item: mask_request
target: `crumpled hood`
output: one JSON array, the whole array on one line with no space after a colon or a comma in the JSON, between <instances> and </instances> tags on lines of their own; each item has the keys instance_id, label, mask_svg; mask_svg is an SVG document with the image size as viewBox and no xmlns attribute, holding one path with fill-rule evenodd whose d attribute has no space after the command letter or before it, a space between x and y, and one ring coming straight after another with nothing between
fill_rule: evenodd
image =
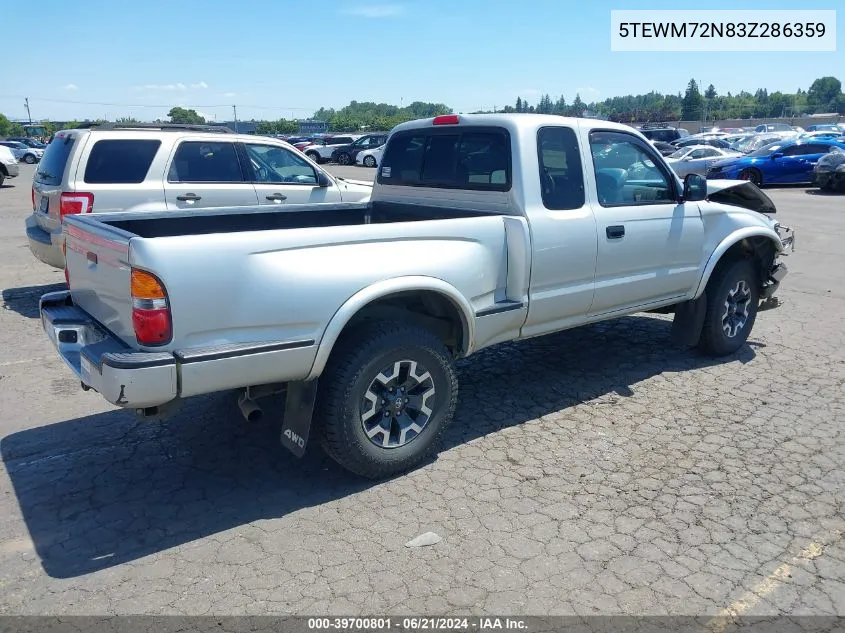
<instances>
[{"instance_id":1,"label":"crumpled hood","mask_svg":"<svg viewBox=\"0 0 845 633\"><path fill-rule=\"evenodd\" d=\"M766 215L776 213L776 207L773 201L757 186L747 180L707 179L708 200L714 202L736 206Z\"/></svg>"}]
</instances>

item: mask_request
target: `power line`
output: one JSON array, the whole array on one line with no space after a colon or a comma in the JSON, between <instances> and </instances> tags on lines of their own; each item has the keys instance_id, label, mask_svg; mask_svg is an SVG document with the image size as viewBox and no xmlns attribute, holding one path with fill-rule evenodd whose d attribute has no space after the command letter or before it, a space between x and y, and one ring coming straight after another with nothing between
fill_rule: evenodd
<instances>
[{"instance_id":1,"label":"power line","mask_svg":"<svg viewBox=\"0 0 845 633\"><path fill-rule=\"evenodd\" d=\"M173 107L173 103L163 104L147 104L108 102L84 101L64 99L46 98L28 98L23 96L11 95L0 95L1 99L28 99L34 101L41 101L53 103L118 107L161 108L168 108ZM249 105L241 104L241 108L247 108L269 110L306 111L315 111L315 108L310 108L294 107L282 105ZM196 108L231 108L232 104L188 104L179 107Z\"/></svg>"}]
</instances>

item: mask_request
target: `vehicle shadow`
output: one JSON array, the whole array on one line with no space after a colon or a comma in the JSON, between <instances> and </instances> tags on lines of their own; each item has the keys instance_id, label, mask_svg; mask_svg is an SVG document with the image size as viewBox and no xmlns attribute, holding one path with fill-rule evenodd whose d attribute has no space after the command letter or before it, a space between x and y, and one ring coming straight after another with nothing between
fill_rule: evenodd
<instances>
[{"instance_id":1,"label":"vehicle shadow","mask_svg":"<svg viewBox=\"0 0 845 633\"><path fill-rule=\"evenodd\" d=\"M314 441L301 461L280 446L278 421L268 412L282 410L282 398L264 401L267 421L249 425L241 419L232 393L192 398L168 421L138 421L130 412L112 411L18 432L1 440L0 450L32 540L46 573L55 578L70 578L105 569L261 519L275 518L351 495L378 484L349 474L327 458ZM445 439L444 449L610 393L623 398L635 394L639 382L664 372L691 370L725 362L747 362L755 356L749 345L732 357L714 360L668 346L670 321L642 315L485 350L459 364L461 388L457 415Z\"/></svg>"},{"instance_id":2,"label":"vehicle shadow","mask_svg":"<svg viewBox=\"0 0 845 633\"><path fill-rule=\"evenodd\" d=\"M39 300L42 295L48 293L67 289L66 283L57 283L51 284L3 289L2 294L3 303L2 305L3 309L10 310L18 313L27 318L37 318L40 316L39 311Z\"/></svg>"},{"instance_id":3,"label":"vehicle shadow","mask_svg":"<svg viewBox=\"0 0 845 633\"><path fill-rule=\"evenodd\" d=\"M823 190L819 188L813 189L806 189L805 193L809 195L834 197L841 196L845 195L845 190Z\"/></svg>"}]
</instances>

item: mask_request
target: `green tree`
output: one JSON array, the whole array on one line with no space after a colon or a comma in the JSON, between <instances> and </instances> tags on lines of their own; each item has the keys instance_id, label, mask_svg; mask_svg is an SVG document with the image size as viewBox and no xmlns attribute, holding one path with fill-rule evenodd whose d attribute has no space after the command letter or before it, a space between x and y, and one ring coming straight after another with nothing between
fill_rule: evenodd
<instances>
[{"instance_id":1,"label":"green tree","mask_svg":"<svg viewBox=\"0 0 845 633\"><path fill-rule=\"evenodd\" d=\"M205 119L201 116L193 109L186 109L178 106L171 109L168 114L171 123L192 124L202 124L206 123Z\"/></svg>"},{"instance_id":2,"label":"green tree","mask_svg":"<svg viewBox=\"0 0 845 633\"><path fill-rule=\"evenodd\" d=\"M709 100L714 100L717 96L717 92L713 84L711 83L706 90L704 94L704 97Z\"/></svg>"},{"instance_id":3,"label":"green tree","mask_svg":"<svg viewBox=\"0 0 845 633\"><path fill-rule=\"evenodd\" d=\"M24 130L20 124L11 122L6 116L0 113L0 136L6 137L9 136L21 136L24 134Z\"/></svg>"},{"instance_id":4,"label":"green tree","mask_svg":"<svg viewBox=\"0 0 845 633\"><path fill-rule=\"evenodd\" d=\"M681 115L682 120L699 120L703 118L703 98L700 92L696 80L692 79L689 82L683 99Z\"/></svg>"},{"instance_id":5,"label":"green tree","mask_svg":"<svg viewBox=\"0 0 845 633\"><path fill-rule=\"evenodd\" d=\"M518 114L524 111L524 107L522 99L518 95L515 106L515 110Z\"/></svg>"},{"instance_id":6,"label":"green tree","mask_svg":"<svg viewBox=\"0 0 845 633\"><path fill-rule=\"evenodd\" d=\"M817 79L811 84L806 94L807 105L811 107L813 112L818 112L826 110L836 110L838 106L840 97L842 96L842 85L839 79L832 76L826 76Z\"/></svg>"}]
</instances>

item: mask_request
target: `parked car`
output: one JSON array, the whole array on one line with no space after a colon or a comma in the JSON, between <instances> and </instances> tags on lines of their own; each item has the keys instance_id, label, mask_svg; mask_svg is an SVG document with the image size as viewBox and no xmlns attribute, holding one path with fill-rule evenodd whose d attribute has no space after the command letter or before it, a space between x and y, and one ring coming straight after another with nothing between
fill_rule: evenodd
<instances>
[{"instance_id":1,"label":"parked car","mask_svg":"<svg viewBox=\"0 0 845 633\"><path fill-rule=\"evenodd\" d=\"M17 159L11 149L5 146L0 146L0 186L2 186L6 179L18 177L19 173L19 164Z\"/></svg>"},{"instance_id":2,"label":"parked car","mask_svg":"<svg viewBox=\"0 0 845 633\"><path fill-rule=\"evenodd\" d=\"M347 165L356 162L357 154L362 151L374 149L385 144L387 140L388 133L380 133L376 134L368 134L361 137L349 145L338 146L332 151L331 160L341 165Z\"/></svg>"},{"instance_id":3,"label":"parked car","mask_svg":"<svg viewBox=\"0 0 845 633\"><path fill-rule=\"evenodd\" d=\"M0 145L8 147L15 155L18 160L30 164L34 164L41 160L44 153L44 149L33 148L21 142L8 140L6 141L0 141Z\"/></svg>"},{"instance_id":4,"label":"parked car","mask_svg":"<svg viewBox=\"0 0 845 633\"><path fill-rule=\"evenodd\" d=\"M833 132L841 134L845 132L845 127L841 126L837 124L816 124L812 125L809 125L806 129L807 132L823 131L828 132Z\"/></svg>"},{"instance_id":5,"label":"parked car","mask_svg":"<svg viewBox=\"0 0 845 633\"><path fill-rule=\"evenodd\" d=\"M845 145L829 139L813 139L809 140L789 140L772 143L754 152L740 157L730 158L716 162L709 167L706 175L709 180L718 178L747 180L759 186L766 184L812 183L814 167L819 159L833 149L839 148L845 150Z\"/></svg>"},{"instance_id":6,"label":"parked car","mask_svg":"<svg viewBox=\"0 0 845 633\"><path fill-rule=\"evenodd\" d=\"M730 149L730 144L721 138L712 138L688 137L671 143L677 148L681 148L689 146L706 145L726 149Z\"/></svg>"},{"instance_id":7,"label":"parked car","mask_svg":"<svg viewBox=\"0 0 845 633\"><path fill-rule=\"evenodd\" d=\"M689 136L689 132L683 128L678 128L667 126L651 126L645 125L638 129L647 139L652 140L661 141L669 143Z\"/></svg>"},{"instance_id":8,"label":"parked car","mask_svg":"<svg viewBox=\"0 0 845 633\"><path fill-rule=\"evenodd\" d=\"M307 145L301 149L303 153L316 163L320 164L331 159L332 153L338 146L350 145L362 135L355 135L347 136L335 136L319 139L315 139L311 144Z\"/></svg>"},{"instance_id":9,"label":"parked car","mask_svg":"<svg viewBox=\"0 0 845 633\"><path fill-rule=\"evenodd\" d=\"M12 141L16 141L24 144L29 147L42 150L46 149L46 144L39 141L35 139L26 137L11 137L6 140Z\"/></svg>"},{"instance_id":10,"label":"parked car","mask_svg":"<svg viewBox=\"0 0 845 633\"><path fill-rule=\"evenodd\" d=\"M825 138L836 139L840 137L841 133L837 131L833 130L817 130L803 133L798 136L799 140L800 139Z\"/></svg>"},{"instance_id":11,"label":"parked car","mask_svg":"<svg viewBox=\"0 0 845 633\"><path fill-rule=\"evenodd\" d=\"M373 183L335 178L282 140L237 133L219 126L198 126L166 124L85 124L87 127L58 131L33 177L33 213L26 219L26 231L30 248L38 260L58 268L64 268L62 220L71 214L118 211L139 212L194 210L211 207L270 206L316 203L358 202L369 199Z\"/></svg>"},{"instance_id":12,"label":"parked car","mask_svg":"<svg viewBox=\"0 0 845 633\"><path fill-rule=\"evenodd\" d=\"M845 151L830 151L819 159L813 171L813 183L823 190L830 191L840 191L845 192Z\"/></svg>"},{"instance_id":13,"label":"parked car","mask_svg":"<svg viewBox=\"0 0 845 633\"><path fill-rule=\"evenodd\" d=\"M741 156L742 154L733 150L701 145L681 148L665 159L679 177L683 178L687 175L693 173L705 176L708 166L721 159L732 157Z\"/></svg>"},{"instance_id":14,"label":"parked car","mask_svg":"<svg viewBox=\"0 0 845 633\"><path fill-rule=\"evenodd\" d=\"M358 153L355 160L357 164L367 167L374 168L380 164L384 149L384 145L383 145L376 148L362 151Z\"/></svg>"},{"instance_id":15,"label":"parked car","mask_svg":"<svg viewBox=\"0 0 845 633\"><path fill-rule=\"evenodd\" d=\"M502 342L524 339L645 311L674 312L673 341L715 356L733 354L745 344L763 301L766 308L786 273L781 257L795 241L790 231L728 190L760 191L752 183L720 183L709 195L706 179L694 174L681 181L646 138L628 126L605 121L530 114L443 115L396 126L388 139L370 202L356 205L302 205L286 213L273 206L195 213L184 211L69 215L65 220L69 290L41 297L41 326L84 388L93 389L109 402L144 416L167 415L184 397L237 388L243 416L250 420L261 416L260 397L285 391L280 437L284 446L301 457L312 435L341 466L364 477L382 478L413 468L434 452L454 414L458 396L456 361ZM647 161L656 168L652 178L628 182L627 169Z\"/></svg>"},{"instance_id":16,"label":"parked car","mask_svg":"<svg viewBox=\"0 0 845 633\"><path fill-rule=\"evenodd\" d=\"M780 135L772 133L763 133L761 134L754 134L751 138L735 143L732 148L745 154L749 154L762 148L770 144L783 141L782 137Z\"/></svg>"},{"instance_id":17,"label":"parked car","mask_svg":"<svg viewBox=\"0 0 845 633\"><path fill-rule=\"evenodd\" d=\"M794 127L784 123L775 123L773 124L762 124L755 127L754 131L758 133L777 132L785 132L790 133L795 132Z\"/></svg>"},{"instance_id":18,"label":"parked car","mask_svg":"<svg viewBox=\"0 0 845 633\"><path fill-rule=\"evenodd\" d=\"M651 141L655 148L664 156L668 156L672 154L677 151L677 148L669 143L662 141Z\"/></svg>"}]
</instances>

